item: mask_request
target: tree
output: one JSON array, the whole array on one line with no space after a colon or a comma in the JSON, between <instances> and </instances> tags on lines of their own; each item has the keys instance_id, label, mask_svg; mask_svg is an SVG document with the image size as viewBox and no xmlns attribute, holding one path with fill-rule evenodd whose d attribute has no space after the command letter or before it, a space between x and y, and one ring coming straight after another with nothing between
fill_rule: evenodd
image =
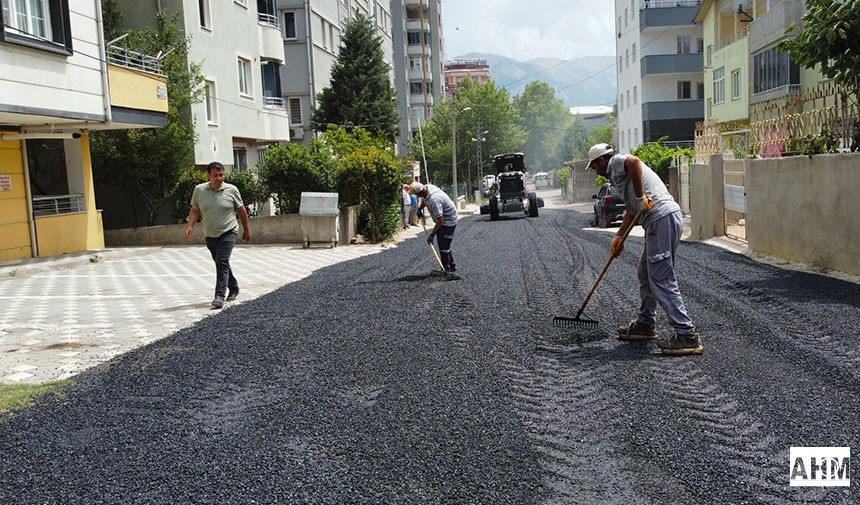
<instances>
[{"instance_id":1,"label":"tree","mask_svg":"<svg viewBox=\"0 0 860 505\"><path fill-rule=\"evenodd\" d=\"M374 145L363 149L357 149L347 154L342 161L343 182L357 190L363 203L368 206L369 222L368 228L371 242L375 243L386 238L392 234L385 218L392 206L396 204L399 197L402 182L401 169L392 154Z\"/></svg>"},{"instance_id":2,"label":"tree","mask_svg":"<svg viewBox=\"0 0 860 505\"><path fill-rule=\"evenodd\" d=\"M664 182L668 182L668 170L676 156L680 154L692 157L693 153L691 149L679 148L680 147L671 148L663 145L662 142L669 137L662 137L655 142L645 145L641 145L630 152L642 160L647 165L658 174L658 175Z\"/></svg>"},{"instance_id":3,"label":"tree","mask_svg":"<svg viewBox=\"0 0 860 505\"><path fill-rule=\"evenodd\" d=\"M239 190L246 208L250 216L254 217L258 216L262 206L271 196L271 192L259 177L259 170L256 168L251 168L247 170L231 170L225 174L224 182L235 185Z\"/></svg>"},{"instance_id":4,"label":"tree","mask_svg":"<svg viewBox=\"0 0 860 505\"><path fill-rule=\"evenodd\" d=\"M316 131L325 131L331 125L340 125L348 127L360 127L394 142L398 131L398 119L396 97L389 76L390 67L384 60L381 38L376 35L373 21L361 15L346 25L338 58L332 68L330 86L323 89L317 96L318 108L311 113Z\"/></svg>"},{"instance_id":5,"label":"tree","mask_svg":"<svg viewBox=\"0 0 860 505\"><path fill-rule=\"evenodd\" d=\"M450 187L452 175L452 112L456 110L458 175L459 183L469 180L470 175L466 169L475 147L472 138L477 138L481 131L489 130L483 137L487 140L483 143L482 151L485 161L494 154L518 151L522 149L526 134L521 127L517 125L517 114L510 101L507 90L497 87L494 83L478 84L466 79L457 89L456 98L437 105L433 117L428 120L423 129L424 142L431 182L441 187L446 185ZM421 145L417 138L410 143L410 152L415 159L422 159ZM485 163L485 172L489 169Z\"/></svg>"},{"instance_id":6,"label":"tree","mask_svg":"<svg viewBox=\"0 0 860 505\"><path fill-rule=\"evenodd\" d=\"M782 41L778 46L780 50L788 53L792 61L806 68L813 68L818 65L822 74L831 77L835 82L848 88L855 98L860 96L860 40L857 36L860 31L860 2L852 1L814 0L805 0L806 12L802 18L804 26L795 37ZM785 32L790 33L797 29L794 21Z\"/></svg>"},{"instance_id":7,"label":"tree","mask_svg":"<svg viewBox=\"0 0 860 505\"><path fill-rule=\"evenodd\" d=\"M575 153L577 159L586 159L588 150L592 146L599 143L605 143L612 144L613 132L613 124L602 124L593 127L588 134L586 141L580 148L581 150Z\"/></svg>"},{"instance_id":8,"label":"tree","mask_svg":"<svg viewBox=\"0 0 860 505\"><path fill-rule=\"evenodd\" d=\"M267 149L264 159L259 164L260 180L270 191L280 214L295 213L300 209L301 193L306 191L317 192L332 192L335 188L337 162L325 145L318 139L313 139L307 147L294 143L288 143Z\"/></svg>"},{"instance_id":9,"label":"tree","mask_svg":"<svg viewBox=\"0 0 860 505\"><path fill-rule=\"evenodd\" d=\"M190 40L182 36L178 28L178 15L174 14L170 19L162 12L157 15L156 27L130 33L122 42L126 48L150 55L163 54L160 64L161 71L166 75L169 94L167 124L164 128L96 131L91 135L91 151L96 191L103 189L117 189L127 194L130 200L142 198L148 213L144 220L134 219L136 226L155 224L162 207L172 199L184 171L193 166L195 134L192 119L188 113L188 108L202 99L200 84L204 81L198 64L188 64L187 55ZM107 11L105 18L115 25L106 27L106 33L116 34L121 15L116 11L114 1L106 0L102 3Z\"/></svg>"},{"instance_id":10,"label":"tree","mask_svg":"<svg viewBox=\"0 0 860 505\"><path fill-rule=\"evenodd\" d=\"M568 109L564 107L562 100L555 97L555 90L546 83L538 81L533 81L526 86L522 94L513 98L513 105L518 114L517 124L526 132L527 137L523 150L527 157L526 162L531 172L547 171L557 168L567 159L561 148L564 144L564 135L573 119Z\"/></svg>"}]
</instances>

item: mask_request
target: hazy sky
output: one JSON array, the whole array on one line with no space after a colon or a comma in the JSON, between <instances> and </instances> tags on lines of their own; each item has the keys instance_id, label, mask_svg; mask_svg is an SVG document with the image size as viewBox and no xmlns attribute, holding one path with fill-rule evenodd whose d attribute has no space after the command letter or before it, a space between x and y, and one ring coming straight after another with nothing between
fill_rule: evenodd
<instances>
[{"instance_id":1,"label":"hazy sky","mask_svg":"<svg viewBox=\"0 0 860 505\"><path fill-rule=\"evenodd\" d=\"M470 52L491 53L509 57L523 61L541 57L555 57L561 59L572 59L594 55L615 55L614 4L611 0L442 0L442 18L445 47L445 59L452 59Z\"/></svg>"}]
</instances>

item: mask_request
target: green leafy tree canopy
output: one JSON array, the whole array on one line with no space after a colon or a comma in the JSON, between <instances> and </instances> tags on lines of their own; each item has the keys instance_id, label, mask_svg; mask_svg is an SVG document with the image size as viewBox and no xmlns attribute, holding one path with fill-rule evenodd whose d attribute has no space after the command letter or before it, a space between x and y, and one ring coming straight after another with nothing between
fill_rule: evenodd
<instances>
[{"instance_id":1,"label":"green leafy tree canopy","mask_svg":"<svg viewBox=\"0 0 860 505\"><path fill-rule=\"evenodd\" d=\"M565 132L574 119L568 109L564 107L562 100L555 97L555 90L545 82L534 81L525 86L522 94L513 98L513 105L518 113L517 124L526 132L527 138L523 149L530 172L547 171L560 167L567 158L568 153L563 152Z\"/></svg>"},{"instance_id":2,"label":"green leafy tree canopy","mask_svg":"<svg viewBox=\"0 0 860 505\"><path fill-rule=\"evenodd\" d=\"M294 143L288 143L267 149L264 159L258 163L260 180L270 191L280 214L299 212L302 192L332 192L335 188L336 171L337 163L328 148L318 139L313 139L307 147Z\"/></svg>"}]
</instances>

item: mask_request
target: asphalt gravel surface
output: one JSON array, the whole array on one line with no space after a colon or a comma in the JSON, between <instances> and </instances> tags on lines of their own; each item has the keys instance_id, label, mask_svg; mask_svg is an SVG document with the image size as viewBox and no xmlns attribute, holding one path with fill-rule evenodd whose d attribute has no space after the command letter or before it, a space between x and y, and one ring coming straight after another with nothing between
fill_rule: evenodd
<instances>
[{"instance_id":1,"label":"asphalt gravel surface","mask_svg":"<svg viewBox=\"0 0 860 505\"><path fill-rule=\"evenodd\" d=\"M62 398L44 398L33 408L0 416L0 504L251 504L623 504L858 503L856 489L843 487L789 487L789 449L793 446L857 446L860 411L860 286L826 276L779 268L702 243L681 243L677 273L689 312L701 331L706 353L692 357L663 357L653 342L623 343L615 338L616 327L633 317L639 300L634 271L643 240L632 237L601 283L584 314L601 322L593 332L552 326L553 316L573 316L608 254L611 235L588 228L589 215L545 207L537 219L506 213L496 223L481 215L462 220L453 245L461 280L448 280L430 275L436 261L420 236L381 253L329 267L262 297L228 309L173 335L80 374Z\"/></svg>"}]
</instances>

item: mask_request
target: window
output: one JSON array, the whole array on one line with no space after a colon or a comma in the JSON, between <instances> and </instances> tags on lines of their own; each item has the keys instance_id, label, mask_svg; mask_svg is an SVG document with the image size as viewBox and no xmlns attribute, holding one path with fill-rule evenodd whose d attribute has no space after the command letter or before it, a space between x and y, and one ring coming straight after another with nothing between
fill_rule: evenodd
<instances>
[{"instance_id":1,"label":"window","mask_svg":"<svg viewBox=\"0 0 860 505\"><path fill-rule=\"evenodd\" d=\"M275 4L274 0L257 0L258 14L260 16L266 16L271 18L275 21L277 20L277 16L276 11Z\"/></svg>"},{"instance_id":2,"label":"window","mask_svg":"<svg viewBox=\"0 0 860 505\"><path fill-rule=\"evenodd\" d=\"M677 81L677 99L691 99L691 81Z\"/></svg>"},{"instance_id":3,"label":"window","mask_svg":"<svg viewBox=\"0 0 860 505\"><path fill-rule=\"evenodd\" d=\"M247 7L247 0L234 0L234 3L238 4L244 7Z\"/></svg>"},{"instance_id":4,"label":"window","mask_svg":"<svg viewBox=\"0 0 860 505\"><path fill-rule=\"evenodd\" d=\"M623 60L622 56L619 55L618 58L618 72L619 74L622 72L623 66Z\"/></svg>"},{"instance_id":5,"label":"window","mask_svg":"<svg viewBox=\"0 0 860 505\"><path fill-rule=\"evenodd\" d=\"M217 102L215 86L214 81L206 80L204 87L207 123L211 125L217 125L218 121Z\"/></svg>"},{"instance_id":6,"label":"window","mask_svg":"<svg viewBox=\"0 0 860 505\"><path fill-rule=\"evenodd\" d=\"M703 100L705 97L705 90L704 83L702 82L697 82L697 99Z\"/></svg>"},{"instance_id":7,"label":"window","mask_svg":"<svg viewBox=\"0 0 860 505\"><path fill-rule=\"evenodd\" d=\"M239 171L244 171L248 169L247 155L247 151L245 147L233 147L233 164L235 169Z\"/></svg>"},{"instance_id":8,"label":"window","mask_svg":"<svg viewBox=\"0 0 860 505\"><path fill-rule=\"evenodd\" d=\"M328 45L327 28L327 24L325 20L324 19L320 19L320 25L322 41L322 46L327 49L329 47Z\"/></svg>"},{"instance_id":9,"label":"window","mask_svg":"<svg viewBox=\"0 0 860 505\"><path fill-rule=\"evenodd\" d=\"M414 95L419 94L423 94L423 89L422 82L418 81L419 82L410 82L410 94Z\"/></svg>"},{"instance_id":10,"label":"window","mask_svg":"<svg viewBox=\"0 0 860 505\"><path fill-rule=\"evenodd\" d=\"M624 13L624 25L625 29L627 28L628 24L628 16L629 18L628 10L629 9L625 8Z\"/></svg>"},{"instance_id":11,"label":"window","mask_svg":"<svg viewBox=\"0 0 860 505\"><path fill-rule=\"evenodd\" d=\"M790 60L788 54L780 51L774 47L753 55L753 93L759 93L778 88L787 86L800 84L800 70L798 65Z\"/></svg>"},{"instance_id":12,"label":"window","mask_svg":"<svg viewBox=\"0 0 860 505\"><path fill-rule=\"evenodd\" d=\"M198 7L200 22L200 26L205 29L211 30L211 14L210 9L209 0L198 0Z\"/></svg>"},{"instance_id":13,"label":"window","mask_svg":"<svg viewBox=\"0 0 860 505\"><path fill-rule=\"evenodd\" d=\"M629 68L629 50L625 50L625 68Z\"/></svg>"},{"instance_id":14,"label":"window","mask_svg":"<svg viewBox=\"0 0 860 505\"><path fill-rule=\"evenodd\" d=\"M691 46L691 36L677 36L677 54L689 54Z\"/></svg>"},{"instance_id":15,"label":"window","mask_svg":"<svg viewBox=\"0 0 860 505\"><path fill-rule=\"evenodd\" d=\"M296 25L295 12L284 12L284 38L290 40L294 40L297 38Z\"/></svg>"},{"instance_id":16,"label":"window","mask_svg":"<svg viewBox=\"0 0 860 505\"><path fill-rule=\"evenodd\" d=\"M422 70L421 61L421 57L419 56L409 56L409 70L414 70L418 71Z\"/></svg>"},{"instance_id":17,"label":"window","mask_svg":"<svg viewBox=\"0 0 860 505\"><path fill-rule=\"evenodd\" d=\"M71 55L72 51L72 40L69 8L67 0L2 0L2 25L0 25L0 41L15 43L39 49Z\"/></svg>"},{"instance_id":18,"label":"window","mask_svg":"<svg viewBox=\"0 0 860 505\"><path fill-rule=\"evenodd\" d=\"M638 101L638 86L634 86L633 89L633 105L637 105Z\"/></svg>"},{"instance_id":19,"label":"window","mask_svg":"<svg viewBox=\"0 0 860 505\"><path fill-rule=\"evenodd\" d=\"M237 61L238 73L238 79L239 93L246 96L250 95L250 64L249 60L239 57Z\"/></svg>"},{"instance_id":20,"label":"window","mask_svg":"<svg viewBox=\"0 0 860 505\"><path fill-rule=\"evenodd\" d=\"M639 143L639 135L638 128L634 128L633 138L632 141L633 141L633 145L638 145Z\"/></svg>"},{"instance_id":21,"label":"window","mask_svg":"<svg viewBox=\"0 0 860 505\"><path fill-rule=\"evenodd\" d=\"M301 102L300 98L289 98L289 107L290 123L293 125L302 125L302 113Z\"/></svg>"},{"instance_id":22,"label":"window","mask_svg":"<svg viewBox=\"0 0 860 505\"><path fill-rule=\"evenodd\" d=\"M697 53L703 53L704 51L704 42L703 38L697 38Z\"/></svg>"},{"instance_id":23,"label":"window","mask_svg":"<svg viewBox=\"0 0 860 505\"><path fill-rule=\"evenodd\" d=\"M634 63L634 65L637 58L637 48L636 43L633 43L632 46L632 60Z\"/></svg>"},{"instance_id":24,"label":"window","mask_svg":"<svg viewBox=\"0 0 860 505\"><path fill-rule=\"evenodd\" d=\"M735 69L737 70L732 71L731 78L731 84L732 98L737 99L741 97L741 82L740 69Z\"/></svg>"},{"instance_id":25,"label":"window","mask_svg":"<svg viewBox=\"0 0 860 505\"><path fill-rule=\"evenodd\" d=\"M269 62L261 65L262 86L263 96L266 97L275 97L280 98L282 95L280 77L280 65L275 62Z\"/></svg>"},{"instance_id":26,"label":"window","mask_svg":"<svg viewBox=\"0 0 860 505\"><path fill-rule=\"evenodd\" d=\"M725 101L725 83L724 66L714 70L713 75L713 86L714 90L713 95L713 103L716 104L721 103Z\"/></svg>"},{"instance_id":27,"label":"window","mask_svg":"<svg viewBox=\"0 0 860 505\"><path fill-rule=\"evenodd\" d=\"M624 110L624 95L622 92L619 96L619 110Z\"/></svg>"}]
</instances>

